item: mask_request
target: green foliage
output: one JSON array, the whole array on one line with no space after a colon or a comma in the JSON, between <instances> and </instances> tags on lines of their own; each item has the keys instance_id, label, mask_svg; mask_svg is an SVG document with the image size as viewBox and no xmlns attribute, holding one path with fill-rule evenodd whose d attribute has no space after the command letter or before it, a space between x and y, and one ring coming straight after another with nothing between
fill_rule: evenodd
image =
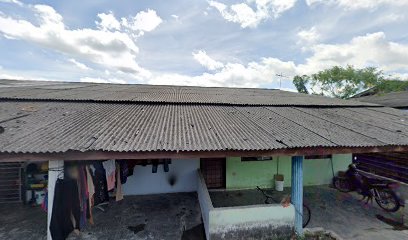
<instances>
[{"instance_id":1,"label":"green foliage","mask_svg":"<svg viewBox=\"0 0 408 240\"><path fill-rule=\"evenodd\" d=\"M309 77L306 75L302 75L304 76L295 76L293 80L293 84L294 84L296 88L299 93L303 93L307 94L309 93L306 86L309 80Z\"/></svg>"},{"instance_id":2,"label":"green foliage","mask_svg":"<svg viewBox=\"0 0 408 240\"><path fill-rule=\"evenodd\" d=\"M335 66L329 69L323 70L309 76L295 76L293 82L299 92L304 92L305 88L307 92L306 84L308 84L312 93L322 95L340 98L348 98L363 90L379 85L384 80L382 72L373 67L369 67L361 69L356 69L352 66L349 65L346 67Z\"/></svg>"},{"instance_id":3,"label":"green foliage","mask_svg":"<svg viewBox=\"0 0 408 240\"><path fill-rule=\"evenodd\" d=\"M408 91L408 81L392 80L386 80L382 82L377 86L377 93L380 94L393 92L404 91Z\"/></svg>"}]
</instances>

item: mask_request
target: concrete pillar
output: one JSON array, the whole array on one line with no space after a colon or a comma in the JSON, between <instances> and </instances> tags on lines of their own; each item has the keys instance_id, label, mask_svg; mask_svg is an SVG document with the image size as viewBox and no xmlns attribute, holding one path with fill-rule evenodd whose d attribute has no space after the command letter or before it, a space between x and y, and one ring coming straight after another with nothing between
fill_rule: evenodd
<instances>
[{"instance_id":1,"label":"concrete pillar","mask_svg":"<svg viewBox=\"0 0 408 240\"><path fill-rule=\"evenodd\" d=\"M52 214L54 195L55 188L56 182L58 178L63 178L64 174L63 175L64 161L62 160L59 160L55 161L49 161L48 182L48 203L47 224L47 240L52 240L51 234L50 231L50 223Z\"/></svg>"},{"instance_id":2,"label":"concrete pillar","mask_svg":"<svg viewBox=\"0 0 408 240\"><path fill-rule=\"evenodd\" d=\"M291 194L291 201L295 208L295 228L296 234L302 236L303 234L303 222L302 218L303 214L303 156L293 156L292 159L292 165Z\"/></svg>"}]
</instances>

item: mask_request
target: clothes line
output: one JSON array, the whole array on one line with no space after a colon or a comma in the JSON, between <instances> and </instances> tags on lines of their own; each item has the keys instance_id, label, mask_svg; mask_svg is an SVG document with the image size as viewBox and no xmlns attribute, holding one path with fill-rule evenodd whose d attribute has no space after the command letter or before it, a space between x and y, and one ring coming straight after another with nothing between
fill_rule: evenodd
<instances>
[{"instance_id":1,"label":"clothes line","mask_svg":"<svg viewBox=\"0 0 408 240\"><path fill-rule=\"evenodd\" d=\"M53 240L65 240L72 231L78 232L89 224L94 224L92 209L95 207L104 209L100 206L110 203L110 195L117 201L123 200L122 184L126 183L129 171L125 160L109 160L103 162L99 161L89 162L86 164L75 162L65 162L64 167L57 167L49 168L49 171L55 171L62 176L56 178L51 218L49 226L50 233Z\"/></svg>"}]
</instances>

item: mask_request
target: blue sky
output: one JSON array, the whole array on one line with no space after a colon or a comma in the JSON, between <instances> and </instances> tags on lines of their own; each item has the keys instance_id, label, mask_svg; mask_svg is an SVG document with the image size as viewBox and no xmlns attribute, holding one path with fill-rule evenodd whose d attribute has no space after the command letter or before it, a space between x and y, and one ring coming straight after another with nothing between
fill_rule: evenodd
<instances>
[{"instance_id":1,"label":"blue sky","mask_svg":"<svg viewBox=\"0 0 408 240\"><path fill-rule=\"evenodd\" d=\"M158 1L154 0L137 0L108 1L98 0L76 1L32 1L0 0L0 78L131 83L278 88L281 79L283 89L294 89L290 79L297 74L310 74L334 65L353 65L357 67L375 66L402 79L408 78L408 15L408 0L233 0L194 1L188 0ZM280 79L275 74L282 74L289 77Z\"/></svg>"}]
</instances>

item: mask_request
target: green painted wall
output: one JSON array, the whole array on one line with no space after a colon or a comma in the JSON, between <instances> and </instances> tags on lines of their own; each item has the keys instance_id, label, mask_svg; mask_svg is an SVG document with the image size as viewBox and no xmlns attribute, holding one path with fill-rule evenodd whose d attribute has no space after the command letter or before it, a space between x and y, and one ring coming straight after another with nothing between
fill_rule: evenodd
<instances>
[{"instance_id":1,"label":"green painted wall","mask_svg":"<svg viewBox=\"0 0 408 240\"><path fill-rule=\"evenodd\" d=\"M255 186L268 187L273 187L274 185L273 177L279 170L279 174L283 174L285 178L285 185L286 187L290 186L291 180L291 156L275 156L271 161L257 161L242 162L240 157L229 157L226 161L226 185L227 189L254 188ZM309 159L304 161L304 185L306 186L330 184L332 179L332 171L330 159ZM352 161L352 154L338 154L333 156L333 168L335 173L340 170L345 170Z\"/></svg>"}]
</instances>

